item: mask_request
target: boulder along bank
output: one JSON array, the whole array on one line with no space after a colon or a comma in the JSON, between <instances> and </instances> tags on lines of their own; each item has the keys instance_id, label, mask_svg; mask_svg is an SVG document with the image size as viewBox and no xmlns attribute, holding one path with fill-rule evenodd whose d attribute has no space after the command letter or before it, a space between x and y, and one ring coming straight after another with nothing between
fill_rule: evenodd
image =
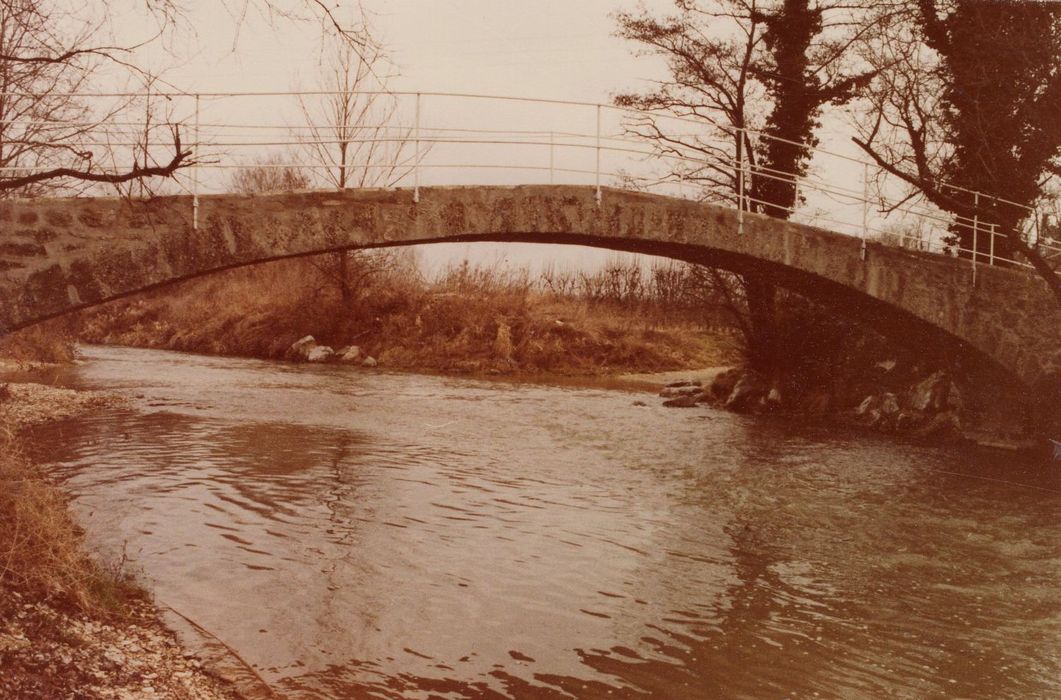
<instances>
[{"instance_id":1,"label":"boulder along bank","mask_svg":"<svg viewBox=\"0 0 1061 700\"><path fill-rule=\"evenodd\" d=\"M898 377L889 376L897 369L894 361L884 361L876 365L872 376L841 392L827 386L821 386L793 395L786 395L777 382L752 369L736 367L720 371L711 379L677 379L666 383L659 393L664 407L689 408L704 405L745 414L776 414L819 420L868 431L939 444L973 443L989 447L1024 450L1041 450L1045 442L1008 424L985 425L979 416L971 418L963 391L951 372L941 369Z\"/></svg>"}]
</instances>

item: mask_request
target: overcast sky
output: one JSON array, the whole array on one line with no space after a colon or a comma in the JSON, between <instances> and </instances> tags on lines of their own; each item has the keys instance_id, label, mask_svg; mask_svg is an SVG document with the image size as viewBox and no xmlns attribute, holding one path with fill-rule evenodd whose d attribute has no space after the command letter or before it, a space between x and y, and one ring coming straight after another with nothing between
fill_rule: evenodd
<instances>
[{"instance_id":1,"label":"overcast sky","mask_svg":"<svg viewBox=\"0 0 1061 700\"><path fill-rule=\"evenodd\" d=\"M614 37L614 11L636 7L637 0L618 2L606 0L538 0L519 2L504 0L364 0L376 36L382 41L401 73L392 87L412 90L469 91L606 102L614 90L633 88L658 72L658 62L631 57L628 44ZM303 79L313 73L319 30L311 23L299 24L277 19L271 22L253 9L240 26L219 0L187 0L186 30L173 46L184 62L168 70L167 79L190 91L238 89L271 90L288 88L300 74ZM119 23L130 35L143 30L143 17L134 12ZM157 55L149 60L155 68L174 63L173 58ZM668 0L648 0L648 6L665 9L673 4ZM295 6L300 0L281 0Z\"/></svg>"},{"instance_id":2,"label":"overcast sky","mask_svg":"<svg viewBox=\"0 0 1061 700\"><path fill-rule=\"evenodd\" d=\"M639 0L363 0L375 35L384 46L393 65L392 90L473 93L609 103L616 92L647 89L665 71L660 59L633 55L634 45L614 37L614 12L638 8ZM312 90L318 84L320 25L267 18L252 10L239 22L220 0L186 0L185 29L169 41L167 52L156 42L140 53L141 63L163 73L164 80L188 92ZM423 110L425 123L484 128L496 127L593 132L594 109L426 99ZM464 145L465 154L487 163L493 157L540 167L538 171L467 170L422 170L422 184L548 182L549 147L506 151L503 145L476 152ZM448 260L476 250L476 257L492 262L507 257L519 263L561 257L573 264L597 264L611 254L515 245L486 247L461 245L436 258ZM291 98L203 101L203 122L229 120L242 122L275 121L293 107ZM592 170L592 150L572 149L556 156L557 166ZM115 24L121 39L147 32L144 14L131 11ZM673 0L640 0L642 4L660 15L673 8ZM843 143L842 129L826 127L823 144ZM593 175L569 175L567 180L592 184ZM431 157L448 163L445 148L433 150ZM618 130L617 117L610 123L606 115L604 130ZM242 0L230 0L228 7L241 7ZM302 0L277 0L298 7ZM135 0L126 0L132 8L143 6ZM605 162L617 170L625 165Z\"/></svg>"},{"instance_id":3,"label":"overcast sky","mask_svg":"<svg viewBox=\"0 0 1061 700\"><path fill-rule=\"evenodd\" d=\"M535 0L526 3L503 0L363 0L374 34L385 48L393 66L390 86L393 90L476 93L609 103L616 92L648 88L650 77L661 74L661 63L655 59L634 57L629 44L613 36L616 10L636 8L637 0L614 2L603 0ZM318 70L320 26L266 17L252 10L240 23L219 0L188 0L183 31L170 40L166 52L156 43L140 53L141 63L161 72L165 81L187 92L278 91L315 88ZM436 103L424 105L425 121L490 126L497 120L527 128L593 130L593 111L473 104ZM523 245L492 246L460 244L427 253L427 259L440 264L469 255L490 264L504 260L535 265L553 261L573 265L597 265L612 255L603 251ZM280 99L241 102L233 100L203 106L203 120L220 119L257 120L259 115L281 114ZM150 26L132 3L125 20L115 20L120 39L144 35ZM491 182L547 182L547 173L479 171L475 176ZM470 178L468 173L432 171L423 176L424 185ZM567 164L575 168L588 168L589 151L571 153ZM650 0L647 5L663 10L673 5L670 0ZM515 157L548 158L546 149L537 155ZM284 0L296 6L300 0Z\"/></svg>"}]
</instances>

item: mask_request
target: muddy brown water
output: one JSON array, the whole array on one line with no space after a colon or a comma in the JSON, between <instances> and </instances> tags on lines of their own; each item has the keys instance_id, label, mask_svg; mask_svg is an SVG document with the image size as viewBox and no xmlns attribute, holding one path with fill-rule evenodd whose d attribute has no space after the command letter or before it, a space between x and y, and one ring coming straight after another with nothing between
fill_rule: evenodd
<instances>
[{"instance_id":1,"label":"muddy brown water","mask_svg":"<svg viewBox=\"0 0 1061 700\"><path fill-rule=\"evenodd\" d=\"M165 602L238 652L282 698L378 698L1061 697L1061 469L1007 455L937 449L704 409L668 410L632 391L366 372L333 366L312 367L144 350L89 347L82 363L51 378L68 387L123 389L132 404L34 432L32 451L75 497L74 507L95 549L112 561L124 556Z\"/></svg>"}]
</instances>

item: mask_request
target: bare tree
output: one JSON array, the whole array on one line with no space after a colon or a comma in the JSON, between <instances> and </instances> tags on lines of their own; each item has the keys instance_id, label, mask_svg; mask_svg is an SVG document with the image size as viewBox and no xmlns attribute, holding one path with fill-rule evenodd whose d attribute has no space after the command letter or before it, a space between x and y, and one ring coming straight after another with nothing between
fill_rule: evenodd
<instances>
[{"instance_id":1,"label":"bare tree","mask_svg":"<svg viewBox=\"0 0 1061 700\"><path fill-rule=\"evenodd\" d=\"M357 46L326 33L322 34L322 53L319 65L320 82L313 88L322 95L310 97L299 95L299 105L306 123L300 132L304 153L310 162L325 167L314 170L320 180L337 189L393 186L410 172L417 154L412 150L411 127L401 125L398 120L398 99L387 91L386 76L380 73L387 66L383 48L370 39Z\"/></svg>"},{"instance_id":2,"label":"bare tree","mask_svg":"<svg viewBox=\"0 0 1061 700\"><path fill-rule=\"evenodd\" d=\"M72 95L87 88L95 70L105 61L134 70L127 57L136 47L115 47L99 41L103 19L93 21L87 10L82 14L50 0L0 0L0 195L30 195L78 184L104 183L117 185L154 177L169 177L190 164L191 152L182 147L179 126L170 126L165 143L156 144L166 150L156 157L154 149L146 149L128 165L108 168L106 155L99 157L100 139L107 136L101 125L128 105L121 103L93 109Z\"/></svg>"},{"instance_id":3,"label":"bare tree","mask_svg":"<svg viewBox=\"0 0 1061 700\"><path fill-rule=\"evenodd\" d=\"M699 184L704 199L734 202L743 209L787 219L798 205L796 180L806 174L824 106L850 100L872 74L855 70L850 57L855 38L865 31L859 3L822 3L804 0L675 0L676 14L660 19L645 12L618 14L619 35L647 47L645 51L665 58L671 74L651 93L619 95L617 104L645 111L631 123L630 131L652 143L659 155L676 157L667 178ZM705 279L713 287L712 295L742 302L726 304L732 310L744 309L747 318L735 318L745 337L746 355L751 366L771 371L778 366L778 342L775 337L774 286L766 277L753 271L738 276L743 289L721 292L729 277L715 272ZM680 122L657 116L660 112L683 118Z\"/></svg>"},{"instance_id":4,"label":"bare tree","mask_svg":"<svg viewBox=\"0 0 1061 700\"><path fill-rule=\"evenodd\" d=\"M281 19L287 22L302 22L320 24L326 33L351 49L353 53L368 61L377 48L366 20L366 12L360 2L344 3L322 0L221 0L221 4L227 9L235 22L236 35L233 44L238 43L240 29L251 10L255 9L270 19ZM167 17L183 14L183 0L145 0L156 12L165 13ZM353 11L347 15L355 21L344 21L340 16L344 5L353 7Z\"/></svg>"},{"instance_id":5,"label":"bare tree","mask_svg":"<svg viewBox=\"0 0 1061 700\"><path fill-rule=\"evenodd\" d=\"M0 4L0 58L0 75L0 178L8 178L44 168L53 167L73 154L77 159L84 151L75 145L77 138L83 135L85 128L75 125L87 119L86 108L69 98L56 96L55 92L68 93L79 91L87 77L87 71L79 64L14 60L10 58L29 50L37 41L37 37L45 32L47 23L54 18L45 16L35 2L28 0L3 0ZM44 182L25 186L19 194L29 196L46 190Z\"/></svg>"},{"instance_id":6,"label":"bare tree","mask_svg":"<svg viewBox=\"0 0 1061 700\"><path fill-rule=\"evenodd\" d=\"M192 152L182 145L180 124L153 123L152 104L143 105L146 126L134 143L110 147L114 132L105 125L116 113L129 111L129 103L89 106L70 95L87 89L95 71L103 64L120 67L151 83L152 76L135 64L135 51L178 28L189 15L184 0L143 0L143 6L155 20L156 32L121 46L105 39L114 32L105 10L53 0L0 0L0 196L26 196L52 190L73 190L98 184L113 185L126 195L135 190L147 195L149 178L173 178L179 170L192 165ZM344 25L339 21L335 5L321 0L221 0L234 21L235 37L251 9L271 19L323 22L333 37L354 55L372 57L375 49L363 22ZM159 126L165 127L163 138L155 135Z\"/></svg>"},{"instance_id":7,"label":"bare tree","mask_svg":"<svg viewBox=\"0 0 1061 700\"><path fill-rule=\"evenodd\" d=\"M394 186L411 171L418 154L413 148L410 128L399 123L397 97L387 91L385 68L387 62L383 48L372 39L366 27L362 24L364 41L357 45L323 31L319 83L315 86L318 96L299 96L299 105L306 123L300 133L303 153L308 162L317 166L312 170L316 179L338 189ZM383 260L341 251L327 257L319 266L322 272L337 283L344 306L355 300L366 270L372 270L371 260Z\"/></svg>"},{"instance_id":8,"label":"bare tree","mask_svg":"<svg viewBox=\"0 0 1061 700\"><path fill-rule=\"evenodd\" d=\"M747 130L760 128L765 108L765 93L752 74L753 63L761 51L763 30L757 14L757 0L722 0L710 4L675 0L676 14L659 19L645 12L617 14L618 36L641 44L640 54L664 57L670 75L659 82L653 92L620 94L615 98L618 105L644 111L628 125L628 131L652 144L660 156L687 159L663 161L671 164L664 178L697 184L704 199L738 202L738 162L742 155L755 158ZM658 117L660 112L696 122L699 128Z\"/></svg>"}]
</instances>

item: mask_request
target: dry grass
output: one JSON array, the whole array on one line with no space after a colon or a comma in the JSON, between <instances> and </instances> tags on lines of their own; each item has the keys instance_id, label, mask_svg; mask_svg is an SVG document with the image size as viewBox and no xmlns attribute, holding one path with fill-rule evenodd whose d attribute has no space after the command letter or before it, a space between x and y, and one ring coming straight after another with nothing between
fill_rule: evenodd
<instances>
[{"instance_id":1,"label":"dry grass","mask_svg":"<svg viewBox=\"0 0 1061 700\"><path fill-rule=\"evenodd\" d=\"M72 361L76 355L73 322L70 318L61 318L47 322L4 336L0 340L0 358L8 360L22 366L28 366L41 363L63 363Z\"/></svg>"},{"instance_id":2,"label":"dry grass","mask_svg":"<svg viewBox=\"0 0 1061 700\"><path fill-rule=\"evenodd\" d=\"M80 336L88 341L279 359L290 344L307 334L334 348L357 344L387 367L415 370L581 374L676 369L717 365L735 361L735 345L727 332L708 328L686 309L668 308L645 292L635 295L630 284L617 284L614 272L605 281L582 278L572 285L593 291L593 295L557 291L522 272L463 265L446 270L436 280L424 281L407 259L361 253L345 272L349 284L345 296L328 258L281 261L192 280L136 299L110 304L83 314ZM617 290L622 296L609 296L608 289Z\"/></svg>"},{"instance_id":3,"label":"dry grass","mask_svg":"<svg viewBox=\"0 0 1061 700\"><path fill-rule=\"evenodd\" d=\"M37 599L46 599L80 610L119 615L129 600L142 598L144 594L132 581L121 562L109 567L98 565L83 552L83 533L73 520L67 508L67 499L59 489L48 481L39 470L26 459L15 435L7 429L0 431L0 588L10 588Z\"/></svg>"},{"instance_id":4,"label":"dry grass","mask_svg":"<svg viewBox=\"0 0 1061 700\"><path fill-rule=\"evenodd\" d=\"M52 601L76 610L114 615L124 613L128 602L144 595L132 582L120 562L111 566L103 566L90 559L82 549L83 533L73 520L67 508L67 498L23 454L16 431L23 426L71 414L86 406L99 405L111 399L91 393L80 394L28 384L14 385L0 384L0 590L15 590L32 599ZM0 358L24 367L45 363L60 363L72 361L76 355L71 320L57 319L0 338Z\"/></svg>"}]
</instances>

